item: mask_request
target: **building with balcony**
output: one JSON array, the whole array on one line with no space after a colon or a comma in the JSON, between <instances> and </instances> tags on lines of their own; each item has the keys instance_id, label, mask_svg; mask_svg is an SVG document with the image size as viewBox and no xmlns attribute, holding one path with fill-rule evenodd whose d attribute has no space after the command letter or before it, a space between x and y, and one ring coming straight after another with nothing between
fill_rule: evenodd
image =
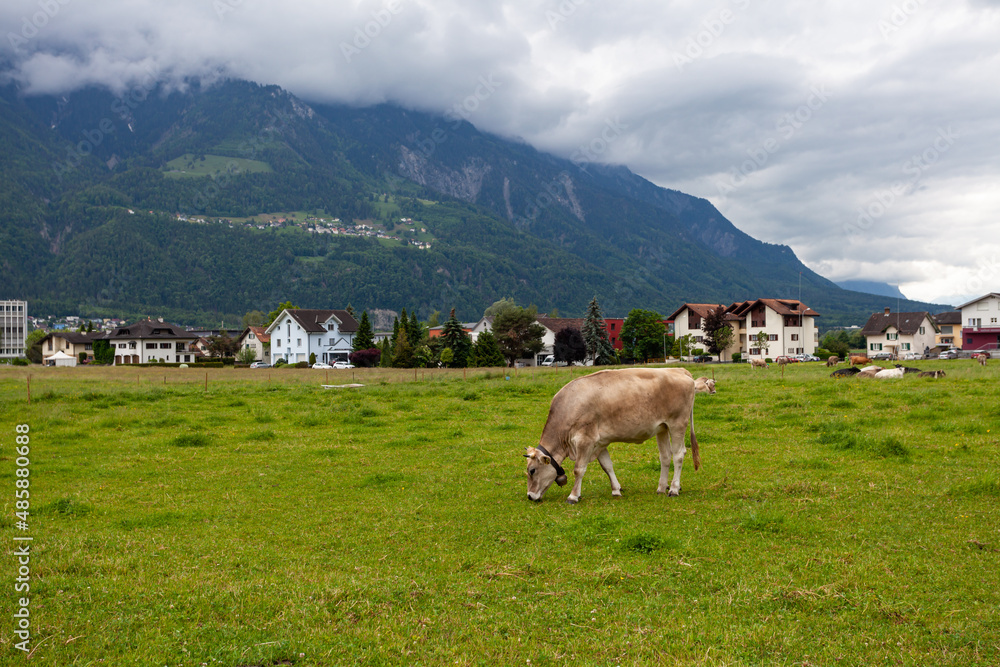
<instances>
[{"instance_id":1,"label":"building with balcony","mask_svg":"<svg viewBox=\"0 0 1000 667\"><path fill-rule=\"evenodd\" d=\"M0 300L0 358L16 358L25 356L25 342L27 335L27 302L19 300Z\"/></svg>"},{"instance_id":2,"label":"building with balcony","mask_svg":"<svg viewBox=\"0 0 1000 667\"><path fill-rule=\"evenodd\" d=\"M961 314L961 323L962 349L967 350L997 350L1000 346L1000 293L993 292L963 304L958 307Z\"/></svg>"}]
</instances>

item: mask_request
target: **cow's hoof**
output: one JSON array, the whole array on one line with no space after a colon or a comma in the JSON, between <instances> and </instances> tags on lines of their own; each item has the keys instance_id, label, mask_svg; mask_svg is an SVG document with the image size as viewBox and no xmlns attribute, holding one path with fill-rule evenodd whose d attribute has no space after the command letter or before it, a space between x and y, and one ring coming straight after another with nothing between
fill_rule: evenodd
<instances>
[{"instance_id":1,"label":"cow's hoof","mask_svg":"<svg viewBox=\"0 0 1000 667\"><path fill-rule=\"evenodd\" d=\"M668 497L675 497L679 496L679 490L677 491L672 490L668 492Z\"/></svg>"},{"instance_id":2,"label":"cow's hoof","mask_svg":"<svg viewBox=\"0 0 1000 667\"><path fill-rule=\"evenodd\" d=\"M621 498L623 493L623 489L619 489L617 492L613 491L612 496L614 498Z\"/></svg>"},{"instance_id":3,"label":"cow's hoof","mask_svg":"<svg viewBox=\"0 0 1000 667\"><path fill-rule=\"evenodd\" d=\"M573 504L573 505L577 504L577 503L579 499L575 499L568 497L565 501L569 504Z\"/></svg>"}]
</instances>

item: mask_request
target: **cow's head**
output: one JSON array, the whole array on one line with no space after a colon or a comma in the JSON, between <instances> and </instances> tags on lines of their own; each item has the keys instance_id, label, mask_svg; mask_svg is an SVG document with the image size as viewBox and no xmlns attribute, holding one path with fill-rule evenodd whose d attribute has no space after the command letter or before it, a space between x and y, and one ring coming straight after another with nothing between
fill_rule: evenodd
<instances>
[{"instance_id":1,"label":"cow's head","mask_svg":"<svg viewBox=\"0 0 1000 667\"><path fill-rule=\"evenodd\" d=\"M528 447L524 455L527 460L526 465L526 473L528 477L527 495L530 500L540 501L546 490L555 482L561 486L567 484L567 478L564 470L544 448L540 446L538 448Z\"/></svg>"},{"instance_id":2,"label":"cow's head","mask_svg":"<svg viewBox=\"0 0 1000 667\"><path fill-rule=\"evenodd\" d=\"M695 380L695 389L696 393L701 393L716 394L716 387L715 380L705 377L700 377Z\"/></svg>"}]
</instances>

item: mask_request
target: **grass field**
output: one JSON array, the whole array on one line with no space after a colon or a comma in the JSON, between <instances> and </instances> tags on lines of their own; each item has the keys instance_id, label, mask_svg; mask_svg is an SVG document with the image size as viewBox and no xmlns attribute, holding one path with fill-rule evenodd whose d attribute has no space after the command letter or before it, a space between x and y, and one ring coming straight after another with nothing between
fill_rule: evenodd
<instances>
[{"instance_id":1,"label":"grass field","mask_svg":"<svg viewBox=\"0 0 1000 667\"><path fill-rule=\"evenodd\" d=\"M274 171L267 163L251 159L221 156L208 154L201 158L193 154L186 154L167 162L165 169L165 175L178 178L212 176L231 173L262 173Z\"/></svg>"},{"instance_id":2,"label":"grass field","mask_svg":"<svg viewBox=\"0 0 1000 667\"><path fill-rule=\"evenodd\" d=\"M0 379L0 528L5 544L0 601L0 664L15 664L15 536L33 536L30 589L32 665L89 665L989 665L1000 664L1000 387L1000 366L957 360L910 364L948 370L946 379L832 380L820 363L751 372L747 366L717 366L718 395L697 395L695 419L703 466L695 473L688 457L680 498L656 495L658 466L655 442L610 448L625 497L613 500L600 466L590 466L579 505L562 503L571 487L551 487L541 504L526 501L523 447L537 443L552 395L580 369L523 370L508 380L498 371L335 371L218 369L1 369ZM15 527L15 425L30 425L30 514L28 533ZM364 388L323 390L320 385L354 382Z\"/></svg>"}]
</instances>

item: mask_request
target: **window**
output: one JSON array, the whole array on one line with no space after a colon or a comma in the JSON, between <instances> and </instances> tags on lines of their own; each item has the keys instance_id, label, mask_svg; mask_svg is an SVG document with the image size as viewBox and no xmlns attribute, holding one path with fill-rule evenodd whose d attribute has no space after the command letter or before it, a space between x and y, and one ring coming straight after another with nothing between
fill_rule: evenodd
<instances>
[{"instance_id":1,"label":"window","mask_svg":"<svg viewBox=\"0 0 1000 667\"><path fill-rule=\"evenodd\" d=\"M943 325L945 326L941 326L941 333L944 334L952 334L953 332L953 327L950 325Z\"/></svg>"},{"instance_id":2,"label":"window","mask_svg":"<svg viewBox=\"0 0 1000 667\"><path fill-rule=\"evenodd\" d=\"M118 346L119 349L125 349L127 346L127 344L125 343L119 343Z\"/></svg>"},{"instance_id":3,"label":"window","mask_svg":"<svg viewBox=\"0 0 1000 667\"><path fill-rule=\"evenodd\" d=\"M282 340L278 339L276 341L276 347L280 347L281 345L281 341Z\"/></svg>"},{"instance_id":4,"label":"window","mask_svg":"<svg viewBox=\"0 0 1000 667\"><path fill-rule=\"evenodd\" d=\"M988 310L989 302L985 300L984 300L977 303L977 310Z\"/></svg>"},{"instance_id":5,"label":"window","mask_svg":"<svg viewBox=\"0 0 1000 667\"><path fill-rule=\"evenodd\" d=\"M160 343L159 347L161 348L159 349L171 349L171 344L169 343Z\"/></svg>"},{"instance_id":6,"label":"window","mask_svg":"<svg viewBox=\"0 0 1000 667\"><path fill-rule=\"evenodd\" d=\"M156 343L146 343L145 345L145 349L149 350L150 349L157 349Z\"/></svg>"},{"instance_id":7,"label":"window","mask_svg":"<svg viewBox=\"0 0 1000 667\"><path fill-rule=\"evenodd\" d=\"M750 355L758 356L761 354L761 350L758 348L751 348L749 352Z\"/></svg>"},{"instance_id":8,"label":"window","mask_svg":"<svg viewBox=\"0 0 1000 667\"><path fill-rule=\"evenodd\" d=\"M335 338L330 338L329 341L329 346L332 347L335 345Z\"/></svg>"},{"instance_id":9,"label":"window","mask_svg":"<svg viewBox=\"0 0 1000 667\"><path fill-rule=\"evenodd\" d=\"M981 326L981 319L979 318L969 318L968 322L968 326L973 328L977 328Z\"/></svg>"},{"instance_id":10,"label":"window","mask_svg":"<svg viewBox=\"0 0 1000 667\"><path fill-rule=\"evenodd\" d=\"M302 339L300 338L298 338L296 344L299 347L301 347L302 343Z\"/></svg>"},{"instance_id":11,"label":"window","mask_svg":"<svg viewBox=\"0 0 1000 667\"><path fill-rule=\"evenodd\" d=\"M920 328L919 326L919 333L920 335L924 335L925 333L925 327L921 326Z\"/></svg>"},{"instance_id":12,"label":"window","mask_svg":"<svg viewBox=\"0 0 1000 667\"><path fill-rule=\"evenodd\" d=\"M799 335L797 334L791 334L791 340L794 341L798 341L799 339Z\"/></svg>"},{"instance_id":13,"label":"window","mask_svg":"<svg viewBox=\"0 0 1000 667\"><path fill-rule=\"evenodd\" d=\"M909 351L911 348L911 344L909 343L902 343L899 348L903 351Z\"/></svg>"},{"instance_id":14,"label":"window","mask_svg":"<svg viewBox=\"0 0 1000 667\"><path fill-rule=\"evenodd\" d=\"M777 341L778 339L778 335L776 334L770 334L768 338L769 341Z\"/></svg>"},{"instance_id":15,"label":"window","mask_svg":"<svg viewBox=\"0 0 1000 667\"><path fill-rule=\"evenodd\" d=\"M880 343L871 343L869 347L870 352L871 351L881 351L882 349L882 344Z\"/></svg>"},{"instance_id":16,"label":"window","mask_svg":"<svg viewBox=\"0 0 1000 667\"><path fill-rule=\"evenodd\" d=\"M887 340L898 340L898 333L887 333L886 336Z\"/></svg>"},{"instance_id":17,"label":"window","mask_svg":"<svg viewBox=\"0 0 1000 667\"><path fill-rule=\"evenodd\" d=\"M53 340L50 338L48 342L48 350L51 351L53 350Z\"/></svg>"}]
</instances>

